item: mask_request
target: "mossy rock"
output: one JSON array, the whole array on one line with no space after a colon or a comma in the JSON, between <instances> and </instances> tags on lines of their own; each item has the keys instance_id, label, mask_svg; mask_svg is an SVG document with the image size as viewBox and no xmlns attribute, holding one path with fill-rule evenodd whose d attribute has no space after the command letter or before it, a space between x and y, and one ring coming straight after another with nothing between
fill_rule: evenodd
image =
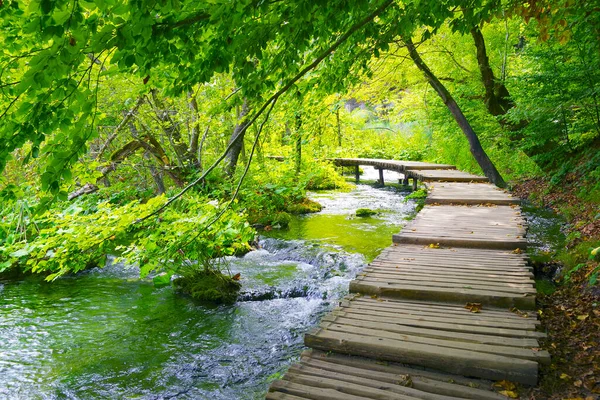
<instances>
[{"instance_id":1,"label":"mossy rock","mask_svg":"<svg viewBox=\"0 0 600 400\"><path fill-rule=\"evenodd\" d=\"M218 271L212 271L195 271L178 278L172 281L177 291L188 295L197 300L217 304L229 304L234 303L237 299L239 291L242 286L240 282L227 275L225 275Z\"/></svg>"},{"instance_id":2,"label":"mossy rock","mask_svg":"<svg viewBox=\"0 0 600 400\"><path fill-rule=\"evenodd\" d=\"M304 214L320 212L322 208L321 204L312 200L305 198L299 203L293 204L287 207L287 211L292 214Z\"/></svg>"},{"instance_id":3,"label":"mossy rock","mask_svg":"<svg viewBox=\"0 0 600 400\"><path fill-rule=\"evenodd\" d=\"M274 212L272 213L268 213L256 215L256 214L249 217L249 222L254 226L260 228L268 226L273 226L277 225L282 228L288 227L290 222L292 218L290 214L286 212Z\"/></svg>"},{"instance_id":4,"label":"mossy rock","mask_svg":"<svg viewBox=\"0 0 600 400\"><path fill-rule=\"evenodd\" d=\"M359 217L369 217L378 214L378 212L377 211L365 208L361 208L356 210L356 216Z\"/></svg>"}]
</instances>

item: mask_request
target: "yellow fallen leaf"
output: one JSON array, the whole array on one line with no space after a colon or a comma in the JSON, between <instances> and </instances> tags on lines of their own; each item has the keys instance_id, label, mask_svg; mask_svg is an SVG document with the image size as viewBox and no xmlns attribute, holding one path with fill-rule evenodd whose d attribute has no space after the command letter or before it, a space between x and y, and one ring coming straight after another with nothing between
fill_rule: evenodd
<instances>
[{"instance_id":1,"label":"yellow fallen leaf","mask_svg":"<svg viewBox=\"0 0 600 400\"><path fill-rule=\"evenodd\" d=\"M579 315L578 314L577 319L582 321L588 318L590 316L586 314L587 315Z\"/></svg>"},{"instance_id":2,"label":"yellow fallen leaf","mask_svg":"<svg viewBox=\"0 0 600 400\"><path fill-rule=\"evenodd\" d=\"M503 389L512 391L516 389L516 385L513 383L509 381L505 380L502 380L495 383L494 384L495 387L503 388Z\"/></svg>"},{"instance_id":3,"label":"yellow fallen leaf","mask_svg":"<svg viewBox=\"0 0 600 400\"><path fill-rule=\"evenodd\" d=\"M510 398L517 399L519 398L518 394L514 391L508 390L502 390L504 391L500 391L499 394L503 395Z\"/></svg>"},{"instance_id":4,"label":"yellow fallen leaf","mask_svg":"<svg viewBox=\"0 0 600 400\"><path fill-rule=\"evenodd\" d=\"M561 373L560 378L560 379L565 380L570 379L571 377L565 373Z\"/></svg>"}]
</instances>

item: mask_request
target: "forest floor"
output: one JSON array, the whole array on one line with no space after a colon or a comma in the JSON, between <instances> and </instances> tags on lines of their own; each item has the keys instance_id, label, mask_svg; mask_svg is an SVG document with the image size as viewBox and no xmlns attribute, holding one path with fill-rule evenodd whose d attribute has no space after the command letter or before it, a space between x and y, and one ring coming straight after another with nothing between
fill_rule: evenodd
<instances>
[{"instance_id":1,"label":"forest floor","mask_svg":"<svg viewBox=\"0 0 600 400\"><path fill-rule=\"evenodd\" d=\"M589 284L590 273L598 266L598 262L583 259L582 255L578 255L587 242L594 242L600 239L600 222L597 218L598 212L597 204L585 204L574 194L577 183L575 177L567 177L565 184L559 189L553 189L542 179L529 180L518 184L512 190L522 198L531 198L538 205L552 208L558 213L567 217L568 223L568 231L574 239L569 242L566 251L575 260L579 259L582 265L581 269L571 273L569 281L559 276L556 282L556 290L551 294L539 294L539 312L543 327L549 335L542 344L552 355L552 364L542 368L539 386L522 394L521 398L535 400L547 399L556 400L600 400L600 286Z\"/></svg>"}]
</instances>

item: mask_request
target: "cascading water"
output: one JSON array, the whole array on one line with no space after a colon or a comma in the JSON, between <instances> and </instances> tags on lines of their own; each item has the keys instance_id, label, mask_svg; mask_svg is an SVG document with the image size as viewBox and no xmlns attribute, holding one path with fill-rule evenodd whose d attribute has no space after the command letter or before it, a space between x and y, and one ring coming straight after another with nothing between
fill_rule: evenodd
<instances>
[{"instance_id":1,"label":"cascading water","mask_svg":"<svg viewBox=\"0 0 600 400\"><path fill-rule=\"evenodd\" d=\"M0 399L91 399L95 398L192 399L251 399L263 397L270 381L289 366L302 350L303 334L318 323L320 316L332 309L338 299L347 293L348 283L366 263L391 242L391 235L399 230L405 219L415 209L413 204L403 202L402 193L390 188L374 189L365 184L348 193L314 193L313 198L325 206L323 212L294 219L289 230L266 232L259 242L261 247L240 258L230 257L226 261L231 273L241 273L243 292L236 305L209 307L174 294L171 287L155 288L150 280L138 280L138 270L109 262L105 268L94 269L49 283L33 278L0 284ZM354 210L365 207L381 211L378 216L366 219L352 217Z\"/></svg>"}]
</instances>

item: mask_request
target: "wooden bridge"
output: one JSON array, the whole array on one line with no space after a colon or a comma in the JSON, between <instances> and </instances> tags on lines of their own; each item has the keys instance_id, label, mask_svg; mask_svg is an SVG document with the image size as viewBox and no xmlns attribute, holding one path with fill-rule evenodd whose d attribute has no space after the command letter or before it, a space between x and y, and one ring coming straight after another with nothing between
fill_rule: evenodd
<instances>
[{"instance_id":1,"label":"wooden bridge","mask_svg":"<svg viewBox=\"0 0 600 400\"><path fill-rule=\"evenodd\" d=\"M350 294L329 314L323 318L320 326L305 335L305 344L309 348L281 379L272 383L266 398L283 400L320 399L507 399L493 389L493 381L507 381L530 385L537 384L539 363L550 363L549 353L539 348L538 340L545 335L539 331L535 310L535 284L532 271L524 254L526 225L516 198L486 182L486 178L462 172L450 165L370 159L333 159L338 166L368 165L401 173L417 187L417 181L425 181L428 191L427 206L393 238L393 245L382 252L350 285Z\"/></svg>"}]
</instances>

